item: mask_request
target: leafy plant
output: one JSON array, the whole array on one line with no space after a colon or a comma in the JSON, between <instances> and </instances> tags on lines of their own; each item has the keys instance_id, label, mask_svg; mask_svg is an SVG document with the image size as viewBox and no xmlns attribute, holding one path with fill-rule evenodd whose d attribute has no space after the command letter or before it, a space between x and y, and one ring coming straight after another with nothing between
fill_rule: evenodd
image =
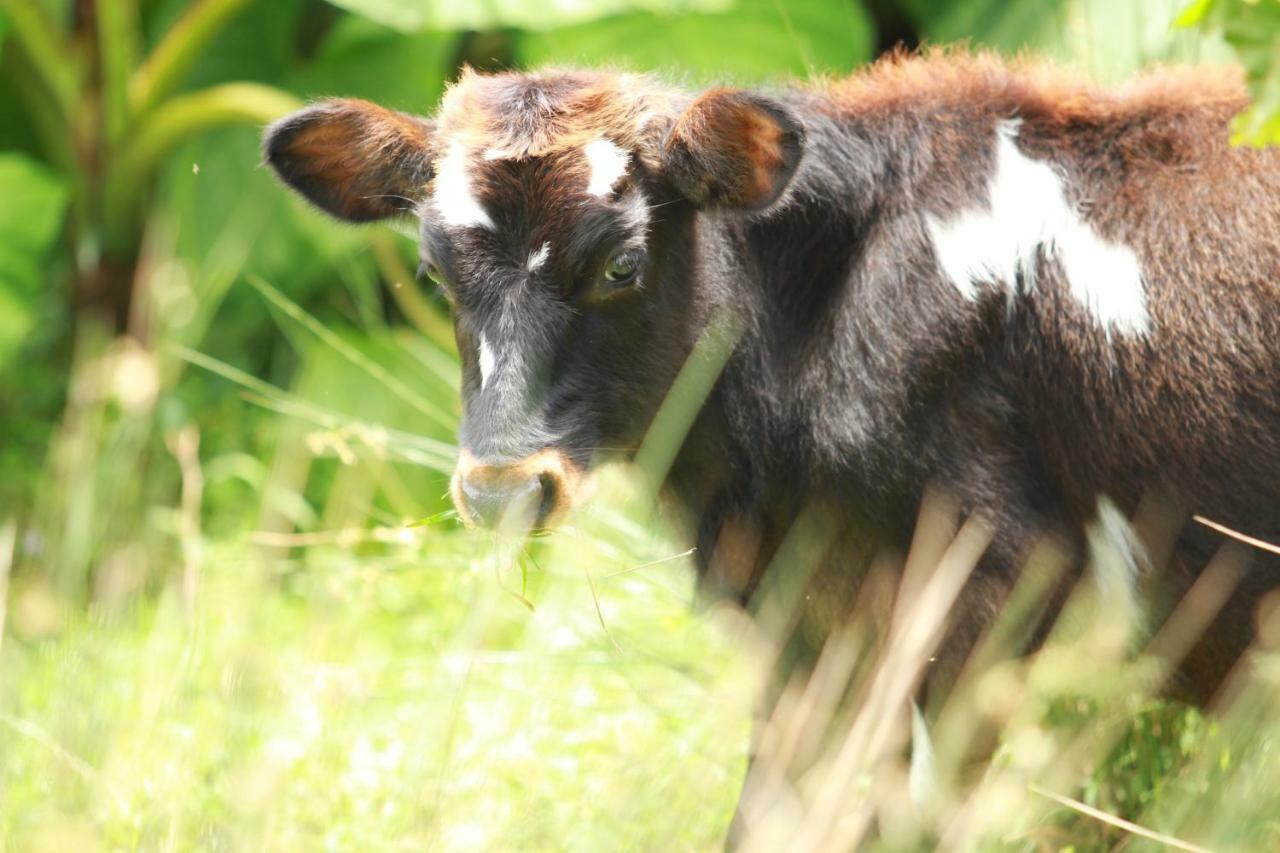
<instances>
[{"instance_id":1,"label":"leafy plant","mask_svg":"<svg viewBox=\"0 0 1280 853\"><path fill-rule=\"evenodd\" d=\"M1236 119L1234 141L1254 145L1280 144L1280 2L1276 0L1195 0L1178 18L1177 25L1197 28L1202 32L1221 35L1232 48L1245 71L1253 101L1252 105Z\"/></svg>"},{"instance_id":2,"label":"leafy plant","mask_svg":"<svg viewBox=\"0 0 1280 853\"><path fill-rule=\"evenodd\" d=\"M190 6L149 51L144 53L141 11L136 0L101 0L63 4L38 3L27 0L0 0L9 28L5 56L7 76L22 98L44 160L58 173L69 194L71 254L76 264L74 293L78 302L107 311L119 326L126 320L133 277L155 172L165 156L184 139L228 123L268 121L299 103L293 96L273 86L243 80L182 93L180 86L210 40L247 4L248 0L200 0Z\"/></svg>"},{"instance_id":3,"label":"leafy plant","mask_svg":"<svg viewBox=\"0 0 1280 853\"><path fill-rule=\"evenodd\" d=\"M64 183L29 157L15 153L0 154L0 196L7 201L0 209L0 370L4 367L34 322L34 301L43 282L46 256L57 238L66 206L67 195Z\"/></svg>"}]
</instances>

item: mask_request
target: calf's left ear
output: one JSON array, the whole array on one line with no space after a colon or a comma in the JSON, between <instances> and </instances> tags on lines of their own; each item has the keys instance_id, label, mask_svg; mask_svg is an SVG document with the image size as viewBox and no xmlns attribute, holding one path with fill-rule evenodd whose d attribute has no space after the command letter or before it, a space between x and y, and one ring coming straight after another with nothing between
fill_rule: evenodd
<instances>
[{"instance_id":1,"label":"calf's left ear","mask_svg":"<svg viewBox=\"0 0 1280 853\"><path fill-rule=\"evenodd\" d=\"M266 129L263 145L265 159L283 181L321 209L341 219L357 222L373 221L408 211L423 197L430 176L432 124L426 120L353 98L320 102L281 119Z\"/></svg>"},{"instance_id":2,"label":"calf's left ear","mask_svg":"<svg viewBox=\"0 0 1280 853\"><path fill-rule=\"evenodd\" d=\"M663 171L678 190L696 205L761 210L774 202L782 194L798 166L804 147L804 129L796 117L784 106L765 97L741 90L717 89L701 94L676 122L668 136L662 152Z\"/></svg>"}]
</instances>

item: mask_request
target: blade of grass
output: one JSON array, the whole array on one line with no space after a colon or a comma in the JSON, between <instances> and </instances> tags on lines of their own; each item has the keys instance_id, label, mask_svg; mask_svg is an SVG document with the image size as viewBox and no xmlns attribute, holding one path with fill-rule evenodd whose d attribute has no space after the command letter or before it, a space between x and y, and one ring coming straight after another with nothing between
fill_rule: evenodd
<instances>
[{"instance_id":1,"label":"blade of grass","mask_svg":"<svg viewBox=\"0 0 1280 853\"><path fill-rule=\"evenodd\" d=\"M597 617L600 625L606 636L616 650L622 651L622 649L607 626L599 600L596 588L589 568L584 562L582 569L587 581Z\"/></svg>"},{"instance_id":2,"label":"blade of grass","mask_svg":"<svg viewBox=\"0 0 1280 853\"><path fill-rule=\"evenodd\" d=\"M677 560L693 555L697 551L697 547L692 547L680 553L650 561L614 572L602 576L602 580L606 580Z\"/></svg>"},{"instance_id":3,"label":"blade of grass","mask_svg":"<svg viewBox=\"0 0 1280 853\"><path fill-rule=\"evenodd\" d=\"M1034 783L1029 783L1028 788L1031 792L1075 811L1131 833L1160 843L1172 848L1197 853L1213 853L1207 848L1193 844L1168 835L1151 830L1129 821L1107 813L1074 799L1049 791Z\"/></svg>"},{"instance_id":4,"label":"blade of grass","mask_svg":"<svg viewBox=\"0 0 1280 853\"><path fill-rule=\"evenodd\" d=\"M727 313L709 323L680 371L654 419L635 458L635 462L654 488L663 481L696 418L742 335L743 327L741 318Z\"/></svg>"},{"instance_id":5,"label":"blade of grass","mask_svg":"<svg viewBox=\"0 0 1280 853\"><path fill-rule=\"evenodd\" d=\"M383 384L390 392L441 427L452 429L455 425L452 419L419 395L383 367L355 348L259 276L250 275L247 281L272 304L349 362Z\"/></svg>"},{"instance_id":6,"label":"blade of grass","mask_svg":"<svg viewBox=\"0 0 1280 853\"><path fill-rule=\"evenodd\" d=\"M361 436L370 446L384 448L397 453L410 461L415 461L446 474L452 472L456 449L452 445L353 418L309 402L225 363L193 350L172 344L167 349L185 361L234 382L256 396L250 399L257 404L326 429L343 429Z\"/></svg>"},{"instance_id":7,"label":"blade of grass","mask_svg":"<svg viewBox=\"0 0 1280 853\"><path fill-rule=\"evenodd\" d=\"M120 813L126 813L126 806L122 798L114 788L104 782L101 772L88 762L58 742L56 738L43 728L35 723L0 711L0 721L14 731L48 750L59 761L91 785L101 785Z\"/></svg>"},{"instance_id":8,"label":"blade of grass","mask_svg":"<svg viewBox=\"0 0 1280 853\"><path fill-rule=\"evenodd\" d=\"M1280 546L1271 543L1245 534L1196 514L1193 519L1201 524L1227 536L1273 554L1280 555Z\"/></svg>"}]
</instances>

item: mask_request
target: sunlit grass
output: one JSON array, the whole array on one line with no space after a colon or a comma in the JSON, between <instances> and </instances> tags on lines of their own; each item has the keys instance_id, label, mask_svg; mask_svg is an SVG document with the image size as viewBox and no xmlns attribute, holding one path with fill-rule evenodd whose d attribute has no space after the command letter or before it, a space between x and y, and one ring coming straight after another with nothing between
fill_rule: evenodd
<instances>
[{"instance_id":1,"label":"sunlit grass","mask_svg":"<svg viewBox=\"0 0 1280 853\"><path fill-rule=\"evenodd\" d=\"M536 607L532 614L503 590L477 541L461 533L435 533L358 555L343 547L316 547L287 552L238 544L209 552L193 609L188 611L176 586L120 612L39 614L53 603L40 585L15 589L13 634L4 652L1 736L4 793L0 835L10 849L33 849L82 831L109 844L150 847L384 848L601 849L624 841L693 850L713 846L723 831L739 784L746 738L748 679L713 625L690 612L688 566L665 563L606 579L619 565L598 557L596 591L615 646L602 631L589 591L576 572L562 576L553 547L542 554L530 583Z\"/></svg>"},{"instance_id":2,"label":"sunlit grass","mask_svg":"<svg viewBox=\"0 0 1280 853\"><path fill-rule=\"evenodd\" d=\"M330 328L260 282L300 360L287 389L169 339L149 349L87 341L34 515L22 529L0 526L0 578L16 552L0 656L0 849L718 849L742 788L755 697L779 649L773 630L788 623L829 529L820 513L803 516L777 558L755 628L729 607L698 611L689 546L666 527L649 490L676 446L671 435L652 436L636 470L608 469L568 528L532 543L460 530L445 495L456 401L450 353L420 338ZM1026 658L1014 652L1062 568L1051 559L1032 564L935 722L933 790L922 798L909 777L910 701L959 588L990 534L979 519L924 522L890 609L867 607L825 649L814 679L787 686L746 789L764 817L744 839L754 849L926 848L1083 850L1180 844L1190 849L1273 849L1280 841L1280 722L1275 654L1251 657L1211 717L1160 700L1154 690L1218 598L1221 571L1167 629L1140 643L1084 583L1043 651ZM185 382L217 382L253 427L257 451L202 443L203 412L183 421L168 411ZM692 397L706 392L726 352L712 346L681 381ZM697 403L672 403L658 421L680 431ZM1280 647L1280 630L1260 614L1265 648ZM399 375L420 377L424 392L385 382Z\"/></svg>"}]
</instances>

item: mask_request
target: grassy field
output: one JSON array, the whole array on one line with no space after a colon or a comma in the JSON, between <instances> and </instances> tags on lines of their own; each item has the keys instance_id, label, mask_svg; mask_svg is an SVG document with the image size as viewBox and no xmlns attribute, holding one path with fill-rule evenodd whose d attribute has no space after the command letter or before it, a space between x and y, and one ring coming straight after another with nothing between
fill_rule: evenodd
<instances>
[{"instance_id":1,"label":"grassy field","mask_svg":"<svg viewBox=\"0 0 1280 853\"><path fill-rule=\"evenodd\" d=\"M468 534L388 528L392 545L283 547L211 542L201 555L193 589L171 584L152 600L76 614L37 582L14 585L10 631L0 661L0 847L11 850L122 849L709 849L727 825L744 769L750 673L732 654L732 638L689 610L690 574L680 560L608 576L642 564L622 555L576 556L573 566L593 566L596 597L580 572L563 573L557 547L541 547L527 580L495 574L494 555Z\"/></svg>"},{"instance_id":2,"label":"grassy field","mask_svg":"<svg viewBox=\"0 0 1280 853\"><path fill-rule=\"evenodd\" d=\"M313 96L346 94L426 113L464 61L484 67L585 64L656 71L675 80L749 83L850 71L874 57L886 24L912 39L1042 53L1110 82L1152 63L1240 57L1259 105L1238 128L1253 142L1275 141L1277 4L1239 0L859 2L852 0L620 0L608 3L407 4L373 0L0 1L0 850L719 850L746 775L753 701L777 650L740 612L697 604L688 544L666 527L635 478L613 470L569 528L526 547L460 529L446 497L458 411L458 365L443 301L413 281L414 245L389 228L342 228L305 209L260 168L259 127ZM982 543L969 527L926 562L928 595L836 636L811 682L787 685L778 715L759 733L760 762L747 787L763 814L750 850L1280 850L1280 601L1259 607L1260 642L1208 715L1157 699L1160 676L1219 588L1178 610L1181 628L1154 635L1115 617L1087 583L1044 652L1013 657L999 638L1018 633L1020 607L1007 610L933 731L934 790L914 798L907 765L912 684L927 661L934 629ZM111 270L128 272L129 318L114 330L78 307ZM682 435L662 432L642 462L658 470ZM804 573L797 546L774 569Z\"/></svg>"},{"instance_id":3,"label":"grassy field","mask_svg":"<svg viewBox=\"0 0 1280 853\"><path fill-rule=\"evenodd\" d=\"M740 613L696 607L690 555L627 470L611 469L569 528L529 546L460 529L447 507L456 413L457 361L430 320L413 330L388 326L363 304L377 297L353 273L336 317L324 321L257 276L223 292L224 311L267 311L287 356L251 373L232 364L234 346L214 335L197 351L179 329L149 348L86 334L78 345L70 392L24 526L0 525L0 573L7 581L0 661L0 848L6 850L185 849L710 850L720 847L745 775L754 695L777 650ZM761 740L766 813L753 849L928 848L1035 850L1161 849L1270 850L1280 845L1280 683L1273 626L1213 717L1150 698L1174 643L1128 631L1087 583L1047 650L1029 658L1010 657L996 640L937 723L935 794L915 806L906 772L910 686L930 654L929 636L903 627L943 624L949 599L986 541L968 527L931 564L927 589L896 614L881 642L861 623L830 647L814 683L793 685ZM156 299L187 281L181 265L155 264ZM775 569L803 572L803 539ZM671 438L646 454L660 461Z\"/></svg>"},{"instance_id":4,"label":"grassy field","mask_svg":"<svg viewBox=\"0 0 1280 853\"><path fill-rule=\"evenodd\" d=\"M710 850L719 847L743 783L754 693L774 652L740 613L696 608L690 554L647 511L647 500L623 471L606 472L596 496L568 529L527 547L460 529L442 506L448 446L392 427L422 419L421 401L386 380L402 357L439 365L446 386L450 355L417 335L355 344L259 281L257 296L278 310L283 332L305 357L290 391L269 385L205 355L173 348L154 361L110 345L80 366L98 391L74 399L56 440L38 527L0 534L8 607L0 665L0 848L7 850L175 849ZM1269 850L1280 844L1280 675L1274 655L1258 655L1214 717L1155 700L1137 685L1160 655L1137 647L1086 588L1047 651L1022 660L993 651L938 723L939 789L926 806L911 805L904 762L905 687L929 654L906 640L896 621L884 645L834 644L817 686L795 685L763 741L766 759L784 744L809 742L805 772L774 809L754 849L830 849L859 841L880 849L959 848L1026 850L1162 849L1183 839L1188 849ZM156 375L213 376L255 411L252 454L229 442L201 453L195 424L164 430L161 398L133 399L149 363ZM914 626L946 619L946 583L960 579L984 540L962 531L904 621ZM148 488L127 483L129 468L159 443L177 485L174 504L150 502ZM997 733L995 755L964 764L979 731ZM73 592L85 554L96 554L88 601ZM830 683L856 697L848 708L828 703ZM1115 823L1124 818L1164 840L1148 840ZM847 684L860 654L871 661ZM12 552L28 565L9 572Z\"/></svg>"}]
</instances>

